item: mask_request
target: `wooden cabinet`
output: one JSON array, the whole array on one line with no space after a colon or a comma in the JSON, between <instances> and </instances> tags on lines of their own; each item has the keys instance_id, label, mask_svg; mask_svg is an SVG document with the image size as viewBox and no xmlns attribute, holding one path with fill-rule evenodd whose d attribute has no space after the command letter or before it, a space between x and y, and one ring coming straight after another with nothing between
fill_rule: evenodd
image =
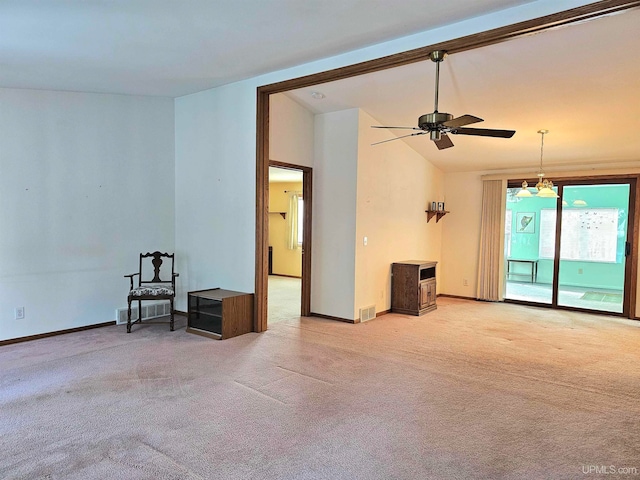
<instances>
[{"instance_id":1,"label":"wooden cabinet","mask_svg":"<svg viewBox=\"0 0 640 480\"><path fill-rule=\"evenodd\" d=\"M392 281L391 308L392 312L416 315L421 315L437 308L436 303L436 266L437 262L427 261L410 260L392 264Z\"/></svg>"},{"instance_id":2,"label":"wooden cabinet","mask_svg":"<svg viewBox=\"0 0 640 480\"><path fill-rule=\"evenodd\" d=\"M254 295L252 294L215 288L206 290L188 292L188 320L187 331L217 339L226 339L253 331L253 325Z\"/></svg>"}]
</instances>

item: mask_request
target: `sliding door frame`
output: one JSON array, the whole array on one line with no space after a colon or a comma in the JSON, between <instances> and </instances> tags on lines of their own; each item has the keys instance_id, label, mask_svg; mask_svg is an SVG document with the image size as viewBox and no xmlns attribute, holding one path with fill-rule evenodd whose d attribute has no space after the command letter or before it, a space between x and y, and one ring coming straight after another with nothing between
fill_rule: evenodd
<instances>
[{"instance_id":1,"label":"sliding door frame","mask_svg":"<svg viewBox=\"0 0 640 480\"><path fill-rule=\"evenodd\" d=\"M551 304L517 300L504 298L504 302L558 309L620 316L633 319L637 319L636 315L638 255L640 223L640 209L638 203L640 199L640 175L636 174L618 175L564 177L560 178L554 177L554 184L558 189L559 198L556 207L556 223L555 252L553 270L552 299ZM629 255L625 255L625 268L623 309L621 313L601 311L568 306L558 305L558 298L560 263L560 240L562 225L562 207L561 200L564 187L576 185L605 185L608 184L629 184L629 205L627 233L626 241L630 246ZM521 180L509 180L507 188L521 188ZM539 179L526 179L529 184L534 185Z\"/></svg>"}]
</instances>

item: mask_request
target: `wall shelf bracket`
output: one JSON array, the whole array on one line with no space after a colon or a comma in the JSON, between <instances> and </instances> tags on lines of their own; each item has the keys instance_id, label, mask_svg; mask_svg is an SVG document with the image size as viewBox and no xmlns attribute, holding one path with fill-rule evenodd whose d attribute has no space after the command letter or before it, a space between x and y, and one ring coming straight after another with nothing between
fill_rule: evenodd
<instances>
[{"instance_id":1,"label":"wall shelf bracket","mask_svg":"<svg viewBox=\"0 0 640 480\"><path fill-rule=\"evenodd\" d=\"M429 222L435 215L436 219L436 223L445 215L451 212L447 211L426 210L427 216L427 222Z\"/></svg>"}]
</instances>

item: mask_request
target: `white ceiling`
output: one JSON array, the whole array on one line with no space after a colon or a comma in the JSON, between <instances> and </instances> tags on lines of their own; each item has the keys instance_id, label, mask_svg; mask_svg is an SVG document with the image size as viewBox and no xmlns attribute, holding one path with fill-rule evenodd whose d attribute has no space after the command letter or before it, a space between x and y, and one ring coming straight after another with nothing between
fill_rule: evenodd
<instances>
[{"instance_id":1,"label":"white ceiling","mask_svg":"<svg viewBox=\"0 0 640 480\"><path fill-rule=\"evenodd\" d=\"M532 2L532 0L401 0L49 0L1 0L0 9L0 87L166 96L176 97L337 54L515 6Z\"/></svg>"},{"instance_id":2,"label":"white ceiling","mask_svg":"<svg viewBox=\"0 0 640 480\"><path fill-rule=\"evenodd\" d=\"M619 166L640 161L640 37L640 8L623 13L449 56L441 63L439 111L455 115L470 114L483 118L485 122L469 126L483 128L512 129L518 131L512 139L505 139L451 135L455 147L439 151L426 135L402 140L445 172L484 170L537 169L540 161L540 135L536 132L543 128L551 131L545 138L544 161L545 167ZM364 109L382 125L417 126L418 116L434 111L435 63L428 61L287 93L316 113L359 107ZM316 101L308 94L313 90L325 93L326 99ZM394 130L393 134L402 135L412 131ZM388 143L370 148L387 149ZM389 133L380 130L380 141Z\"/></svg>"}]
</instances>

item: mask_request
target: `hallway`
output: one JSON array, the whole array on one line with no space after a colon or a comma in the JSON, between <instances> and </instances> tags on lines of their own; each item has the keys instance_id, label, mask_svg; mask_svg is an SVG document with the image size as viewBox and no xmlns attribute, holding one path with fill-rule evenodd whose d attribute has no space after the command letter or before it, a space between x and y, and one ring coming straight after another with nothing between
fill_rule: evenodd
<instances>
[{"instance_id":1,"label":"hallway","mask_svg":"<svg viewBox=\"0 0 640 480\"><path fill-rule=\"evenodd\" d=\"M301 304L301 279L297 278L274 275L270 275L268 279L268 325L287 320L296 319L300 318Z\"/></svg>"}]
</instances>

